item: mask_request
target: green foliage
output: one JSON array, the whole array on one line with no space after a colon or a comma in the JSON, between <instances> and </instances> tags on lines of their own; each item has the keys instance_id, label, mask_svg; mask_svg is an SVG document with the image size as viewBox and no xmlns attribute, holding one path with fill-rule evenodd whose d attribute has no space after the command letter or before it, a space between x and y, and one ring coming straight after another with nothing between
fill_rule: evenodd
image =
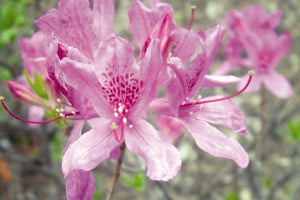
<instances>
[{"instance_id":1,"label":"green foliage","mask_svg":"<svg viewBox=\"0 0 300 200\"><path fill-rule=\"evenodd\" d=\"M101 177L99 173L95 172L92 174L94 175L96 188L94 195L92 199L93 200L97 200L101 199L102 195L102 193L99 188L102 188L100 187L101 183L100 185L101 181Z\"/></svg>"},{"instance_id":2,"label":"green foliage","mask_svg":"<svg viewBox=\"0 0 300 200\"><path fill-rule=\"evenodd\" d=\"M60 114L54 109L49 108L47 109L46 110L45 114L48 119L52 119L60 116ZM52 123L54 123L58 126L63 129L67 128L66 127L67 122L66 119L62 118L62 119L57 120Z\"/></svg>"},{"instance_id":3,"label":"green foliage","mask_svg":"<svg viewBox=\"0 0 300 200\"><path fill-rule=\"evenodd\" d=\"M225 198L225 200L238 200L239 199L238 194L239 193L232 193L228 194Z\"/></svg>"},{"instance_id":4,"label":"green foliage","mask_svg":"<svg viewBox=\"0 0 300 200\"><path fill-rule=\"evenodd\" d=\"M7 81L12 79L11 73L10 72L7 68L1 67L0 68L0 80L3 81Z\"/></svg>"},{"instance_id":5,"label":"green foliage","mask_svg":"<svg viewBox=\"0 0 300 200\"><path fill-rule=\"evenodd\" d=\"M60 163L62 160L62 154L64 147L64 145L62 141L63 139L63 137L61 133L56 133L50 145L51 152L53 156L53 158L56 162Z\"/></svg>"},{"instance_id":6,"label":"green foliage","mask_svg":"<svg viewBox=\"0 0 300 200\"><path fill-rule=\"evenodd\" d=\"M49 97L45 89L45 82L42 76L41 76L36 73L34 73L34 82L32 82L29 76L27 71L25 69L24 71L24 75L26 78L31 87L37 95L44 99L48 100Z\"/></svg>"},{"instance_id":7,"label":"green foliage","mask_svg":"<svg viewBox=\"0 0 300 200\"><path fill-rule=\"evenodd\" d=\"M130 176L125 174L122 174L121 177L122 181L127 185L133 188L138 191L144 191L145 189L145 177L144 173L134 173L134 174Z\"/></svg>"},{"instance_id":8,"label":"green foliage","mask_svg":"<svg viewBox=\"0 0 300 200\"><path fill-rule=\"evenodd\" d=\"M288 123L290 131L290 136L293 141L299 141L300 139L300 121L296 122L289 121Z\"/></svg>"},{"instance_id":9,"label":"green foliage","mask_svg":"<svg viewBox=\"0 0 300 200\"><path fill-rule=\"evenodd\" d=\"M1 5L0 10L0 50L4 46L13 42L21 28L24 27L30 27L32 23L32 19L29 19L26 15L26 10L28 5L28 1L26 0L15 0L11 1L6 1Z\"/></svg>"},{"instance_id":10,"label":"green foliage","mask_svg":"<svg viewBox=\"0 0 300 200\"><path fill-rule=\"evenodd\" d=\"M263 178L262 176L262 182L263 186L267 187L265 188L270 188L272 185L272 181L268 176L264 176Z\"/></svg>"}]
</instances>

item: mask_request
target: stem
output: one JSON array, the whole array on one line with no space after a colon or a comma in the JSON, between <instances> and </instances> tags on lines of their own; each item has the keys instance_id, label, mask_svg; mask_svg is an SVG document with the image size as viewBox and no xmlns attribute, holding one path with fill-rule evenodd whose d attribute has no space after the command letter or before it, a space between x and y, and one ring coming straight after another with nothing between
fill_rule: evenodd
<instances>
[{"instance_id":1,"label":"stem","mask_svg":"<svg viewBox=\"0 0 300 200\"><path fill-rule=\"evenodd\" d=\"M114 174L113 181L111 186L108 191L106 198L106 200L111 200L112 195L114 191L116 185L118 181L120 174L120 170L122 163L126 147L124 141L120 146L120 150L118 158L115 169Z\"/></svg>"},{"instance_id":2,"label":"stem","mask_svg":"<svg viewBox=\"0 0 300 200\"><path fill-rule=\"evenodd\" d=\"M265 131L267 116L267 91L265 87L263 85L260 90L260 97L261 101L260 106L261 111L260 116L261 129L260 132L258 144L259 144L258 149L259 152L258 152L262 160L264 159L264 145Z\"/></svg>"}]
</instances>

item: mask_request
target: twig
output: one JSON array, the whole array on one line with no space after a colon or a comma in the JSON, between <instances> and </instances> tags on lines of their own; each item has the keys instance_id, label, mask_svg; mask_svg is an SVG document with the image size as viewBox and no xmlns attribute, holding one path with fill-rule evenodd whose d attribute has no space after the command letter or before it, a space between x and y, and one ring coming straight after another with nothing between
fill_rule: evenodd
<instances>
[{"instance_id":1,"label":"twig","mask_svg":"<svg viewBox=\"0 0 300 200\"><path fill-rule=\"evenodd\" d=\"M111 186L108 191L106 198L106 200L111 200L112 195L114 191L116 185L118 181L120 174L120 169L122 164L123 158L125 151L126 147L124 141L120 146L120 150L114 173L113 181Z\"/></svg>"},{"instance_id":2,"label":"twig","mask_svg":"<svg viewBox=\"0 0 300 200\"><path fill-rule=\"evenodd\" d=\"M164 187L161 182L157 181L154 181L154 182L162 192L164 195L166 200L173 200L173 198L169 195L167 191Z\"/></svg>"}]
</instances>

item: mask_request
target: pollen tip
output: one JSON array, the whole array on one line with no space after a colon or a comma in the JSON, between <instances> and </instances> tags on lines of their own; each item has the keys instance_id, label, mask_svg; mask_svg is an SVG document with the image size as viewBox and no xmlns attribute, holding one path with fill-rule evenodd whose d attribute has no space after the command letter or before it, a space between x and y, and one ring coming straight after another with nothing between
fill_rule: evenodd
<instances>
[{"instance_id":1,"label":"pollen tip","mask_svg":"<svg viewBox=\"0 0 300 200\"><path fill-rule=\"evenodd\" d=\"M61 99L57 98L56 101L60 103L61 103Z\"/></svg>"},{"instance_id":2,"label":"pollen tip","mask_svg":"<svg viewBox=\"0 0 300 200\"><path fill-rule=\"evenodd\" d=\"M193 10L195 10L197 7L194 5L192 5L191 8Z\"/></svg>"},{"instance_id":3,"label":"pollen tip","mask_svg":"<svg viewBox=\"0 0 300 200\"><path fill-rule=\"evenodd\" d=\"M250 76L254 75L254 70L249 70L248 73Z\"/></svg>"},{"instance_id":4,"label":"pollen tip","mask_svg":"<svg viewBox=\"0 0 300 200\"><path fill-rule=\"evenodd\" d=\"M65 114L61 113L60 112L60 117L64 118L65 116Z\"/></svg>"},{"instance_id":5,"label":"pollen tip","mask_svg":"<svg viewBox=\"0 0 300 200\"><path fill-rule=\"evenodd\" d=\"M127 118L125 116L122 120L125 125L127 122Z\"/></svg>"},{"instance_id":6,"label":"pollen tip","mask_svg":"<svg viewBox=\"0 0 300 200\"><path fill-rule=\"evenodd\" d=\"M0 101L2 101L6 98L4 96L0 96Z\"/></svg>"},{"instance_id":7,"label":"pollen tip","mask_svg":"<svg viewBox=\"0 0 300 200\"><path fill-rule=\"evenodd\" d=\"M117 130L118 128L118 126L114 121L111 126L112 130Z\"/></svg>"}]
</instances>

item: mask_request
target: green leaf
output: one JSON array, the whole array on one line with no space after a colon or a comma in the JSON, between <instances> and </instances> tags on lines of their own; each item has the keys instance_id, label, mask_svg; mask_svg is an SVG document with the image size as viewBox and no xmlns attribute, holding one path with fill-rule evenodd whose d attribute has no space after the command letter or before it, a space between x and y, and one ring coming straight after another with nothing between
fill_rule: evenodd
<instances>
[{"instance_id":1,"label":"green leaf","mask_svg":"<svg viewBox=\"0 0 300 200\"><path fill-rule=\"evenodd\" d=\"M5 81L11 80L12 78L11 73L7 68L1 67L0 68L0 80Z\"/></svg>"},{"instance_id":2,"label":"green leaf","mask_svg":"<svg viewBox=\"0 0 300 200\"><path fill-rule=\"evenodd\" d=\"M121 177L122 181L127 185L137 190L138 191L144 191L145 189L145 175L142 173L135 173L131 176L124 174L122 174Z\"/></svg>"},{"instance_id":3,"label":"green leaf","mask_svg":"<svg viewBox=\"0 0 300 200\"><path fill-rule=\"evenodd\" d=\"M290 135L291 139L295 141L299 141L300 139L300 121L296 122L289 121L288 123L290 131Z\"/></svg>"},{"instance_id":4,"label":"green leaf","mask_svg":"<svg viewBox=\"0 0 300 200\"><path fill-rule=\"evenodd\" d=\"M45 114L48 119L52 119L60 116L60 114L54 109L48 108L47 110L46 108ZM66 123L67 123L66 119L62 119L64 118L54 121L54 123L63 129L66 127Z\"/></svg>"},{"instance_id":5,"label":"green leaf","mask_svg":"<svg viewBox=\"0 0 300 200\"><path fill-rule=\"evenodd\" d=\"M24 71L24 75L26 78L29 84L36 94L40 97L44 99L48 100L49 97L45 89L44 79L41 77L43 76L41 76L36 73L34 73L34 82L32 82L27 71L25 69Z\"/></svg>"},{"instance_id":6,"label":"green leaf","mask_svg":"<svg viewBox=\"0 0 300 200\"><path fill-rule=\"evenodd\" d=\"M239 199L238 194L239 193L232 193L228 194L225 198L225 200L238 200Z\"/></svg>"},{"instance_id":7,"label":"green leaf","mask_svg":"<svg viewBox=\"0 0 300 200\"><path fill-rule=\"evenodd\" d=\"M270 188L272 185L272 181L269 177L265 176L262 178L262 183L266 188Z\"/></svg>"},{"instance_id":8,"label":"green leaf","mask_svg":"<svg viewBox=\"0 0 300 200\"><path fill-rule=\"evenodd\" d=\"M3 30L1 31L8 29L14 25L16 17L16 12L13 5L11 1L6 1L6 2L2 9L1 9L0 26L0 30Z\"/></svg>"},{"instance_id":9,"label":"green leaf","mask_svg":"<svg viewBox=\"0 0 300 200\"><path fill-rule=\"evenodd\" d=\"M54 160L58 163L60 163L62 160L62 154L64 147L63 142L62 144L63 137L61 133L56 133L51 143L50 144L51 153L53 157Z\"/></svg>"}]
</instances>

